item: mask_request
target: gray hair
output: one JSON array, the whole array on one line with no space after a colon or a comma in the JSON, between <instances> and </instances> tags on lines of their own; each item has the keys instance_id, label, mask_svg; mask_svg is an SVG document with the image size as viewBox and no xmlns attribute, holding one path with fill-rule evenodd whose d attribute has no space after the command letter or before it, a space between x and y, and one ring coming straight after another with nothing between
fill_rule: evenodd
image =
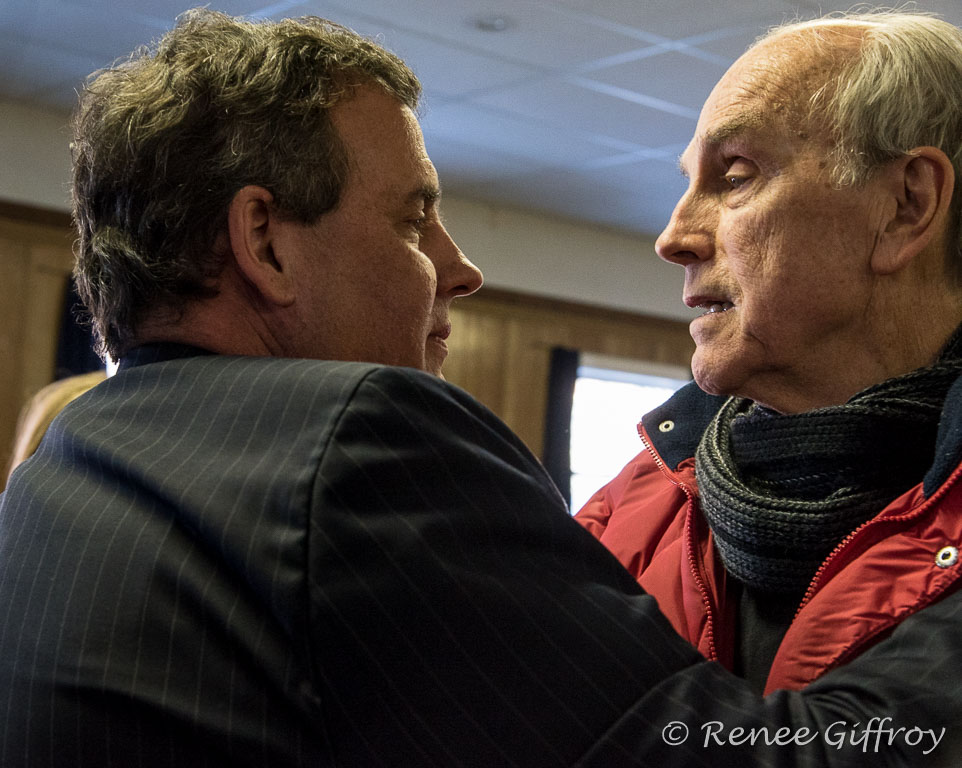
<instances>
[{"instance_id":1,"label":"gray hair","mask_svg":"<svg viewBox=\"0 0 962 768\"><path fill-rule=\"evenodd\" d=\"M790 23L775 28L757 42L792 33L810 34L815 48L833 63L828 81L813 84L808 117L830 129L834 146L832 180L840 186L864 184L878 168L920 146L934 146L946 153L954 168L956 185L950 207L954 249L951 255L957 278L962 276L962 244L959 237L959 222L962 217L962 197L959 190L962 179L962 29L923 12L883 11L836 14L811 21Z\"/></svg>"},{"instance_id":2,"label":"gray hair","mask_svg":"<svg viewBox=\"0 0 962 768\"><path fill-rule=\"evenodd\" d=\"M268 189L280 214L308 224L336 206L348 172L348 159L328 114L336 102L350 98L353 86L367 83L381 88L414 110L421 93L417 79L398 57L340 25L314 17L257 23L198 8L181 15L176 26L152 48L141 48L120 64L93 74L86 85L73 120L73 212L79 235L76 250L75 275L102 353L118 358L135 342L138 325L158 308L178 312L193 298L214 295L213 280L223 268L223 254L214 254L215 239L224 230L229 203L240 188L251 183Z\"/></svg>"}]
</instances>

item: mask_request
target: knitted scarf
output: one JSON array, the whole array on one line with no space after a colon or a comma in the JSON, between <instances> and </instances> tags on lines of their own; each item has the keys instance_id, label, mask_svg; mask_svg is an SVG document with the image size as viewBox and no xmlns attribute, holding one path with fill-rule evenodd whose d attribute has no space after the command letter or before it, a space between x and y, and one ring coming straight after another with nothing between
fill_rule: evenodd
<instances>
[{"instance_id":1,"label":"knitted scarf","mask_svg":"<svg viewBox=\"0 0 962 768\"><path fill-rule=\"evenodd\" d=\"M696 452L696 471L701 507L713 533L722 562L731 575L755 590L782 593L803 593L821 563L844 537L882 510L889 502L921 481L933 459L939 418L948 389L962 372L962 326L949 341L934 365L870 386L843 404L798 414L779 414L745 399L731 398L718 412L704 434Z\"/></svg>"}]
</instances>

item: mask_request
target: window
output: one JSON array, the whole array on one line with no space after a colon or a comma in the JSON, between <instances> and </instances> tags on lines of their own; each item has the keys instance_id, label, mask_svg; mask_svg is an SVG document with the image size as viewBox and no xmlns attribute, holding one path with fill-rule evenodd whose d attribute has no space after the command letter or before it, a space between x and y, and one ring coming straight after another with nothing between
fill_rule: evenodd
<instances>
[{"instance_id":1,"label":"window","mask_svg":"<svg viewBox=\"0 0 962 768\"><path fill-rule=\"evenodd\" d=\"M684 368L587 354L581 354L579 361L572 403L570 430L570 506L573 513L578 511L596 490L612 479L642 448L636 427L643 415L659 405L690 380L690 372Z\"/></svg>"}]
</instances>

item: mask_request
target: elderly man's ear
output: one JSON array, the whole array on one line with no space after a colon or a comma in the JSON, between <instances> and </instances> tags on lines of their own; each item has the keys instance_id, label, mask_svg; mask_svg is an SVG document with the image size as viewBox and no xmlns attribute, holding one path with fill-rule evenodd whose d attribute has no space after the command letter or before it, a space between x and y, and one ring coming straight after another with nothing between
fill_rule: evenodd
<instances>
[{"instance_id":1,"label":"elderly man's ear","mask_svg":"<svg viewBox=\"0 0 962 768\"><path fill-rule=\"evenodd\" d=\"M886 182L886 191L889 195L884 229L880 234L871 261L872 270L877 274L883 275L895 273L906 267L921 252L931 244L938 244L947 230L949 222L949 209L955 181L952 163L944 152L934 147L927 146L913 149L905 156L893 161L881 173Z\"/></svg>"},{"instance_id":2,"label":"elderly man's ear","mask_svg":"<svg viewBox=\"0 0 962 768\"><path fill-rule=\"evenodd\" d=\"M238 272L263 301L274 306L290 306L295 300L293 251L285 247L286 235L292 223L278 216L271 193L262 187L250 185L242 188L235 195L229 206L227 228L231 253Z\"/></svg>"}]
</instances>

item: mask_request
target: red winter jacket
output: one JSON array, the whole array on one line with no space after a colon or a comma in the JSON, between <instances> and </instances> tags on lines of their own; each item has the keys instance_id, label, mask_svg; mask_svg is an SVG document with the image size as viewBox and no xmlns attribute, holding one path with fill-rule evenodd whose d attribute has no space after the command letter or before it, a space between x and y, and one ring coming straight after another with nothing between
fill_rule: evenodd
<instances>
[{"instance_id":1,"label":"red winter jacket","mask_svg":"<svg viewBox=\"0 0 962 768\"><path fill-rule=\"evenodd\" d=\"M924 482L891 502L884 510L844 539L819 568L775 656L765 690L798 689L861 652L886 635L901 620L933 603L960 583L962 538L962 468L959 464L962 435L943 428L935 461ZM609 548L655 599L676 630L708 657L731 669L734 650L736 604L728 598L727 575L715 551L713 537L699 508L693 457L698 438L725 398L710 397L691 384L644 418L638 429L645 449L610 483L597 492L575 518Z\"/></svg>"}]
</instances>

